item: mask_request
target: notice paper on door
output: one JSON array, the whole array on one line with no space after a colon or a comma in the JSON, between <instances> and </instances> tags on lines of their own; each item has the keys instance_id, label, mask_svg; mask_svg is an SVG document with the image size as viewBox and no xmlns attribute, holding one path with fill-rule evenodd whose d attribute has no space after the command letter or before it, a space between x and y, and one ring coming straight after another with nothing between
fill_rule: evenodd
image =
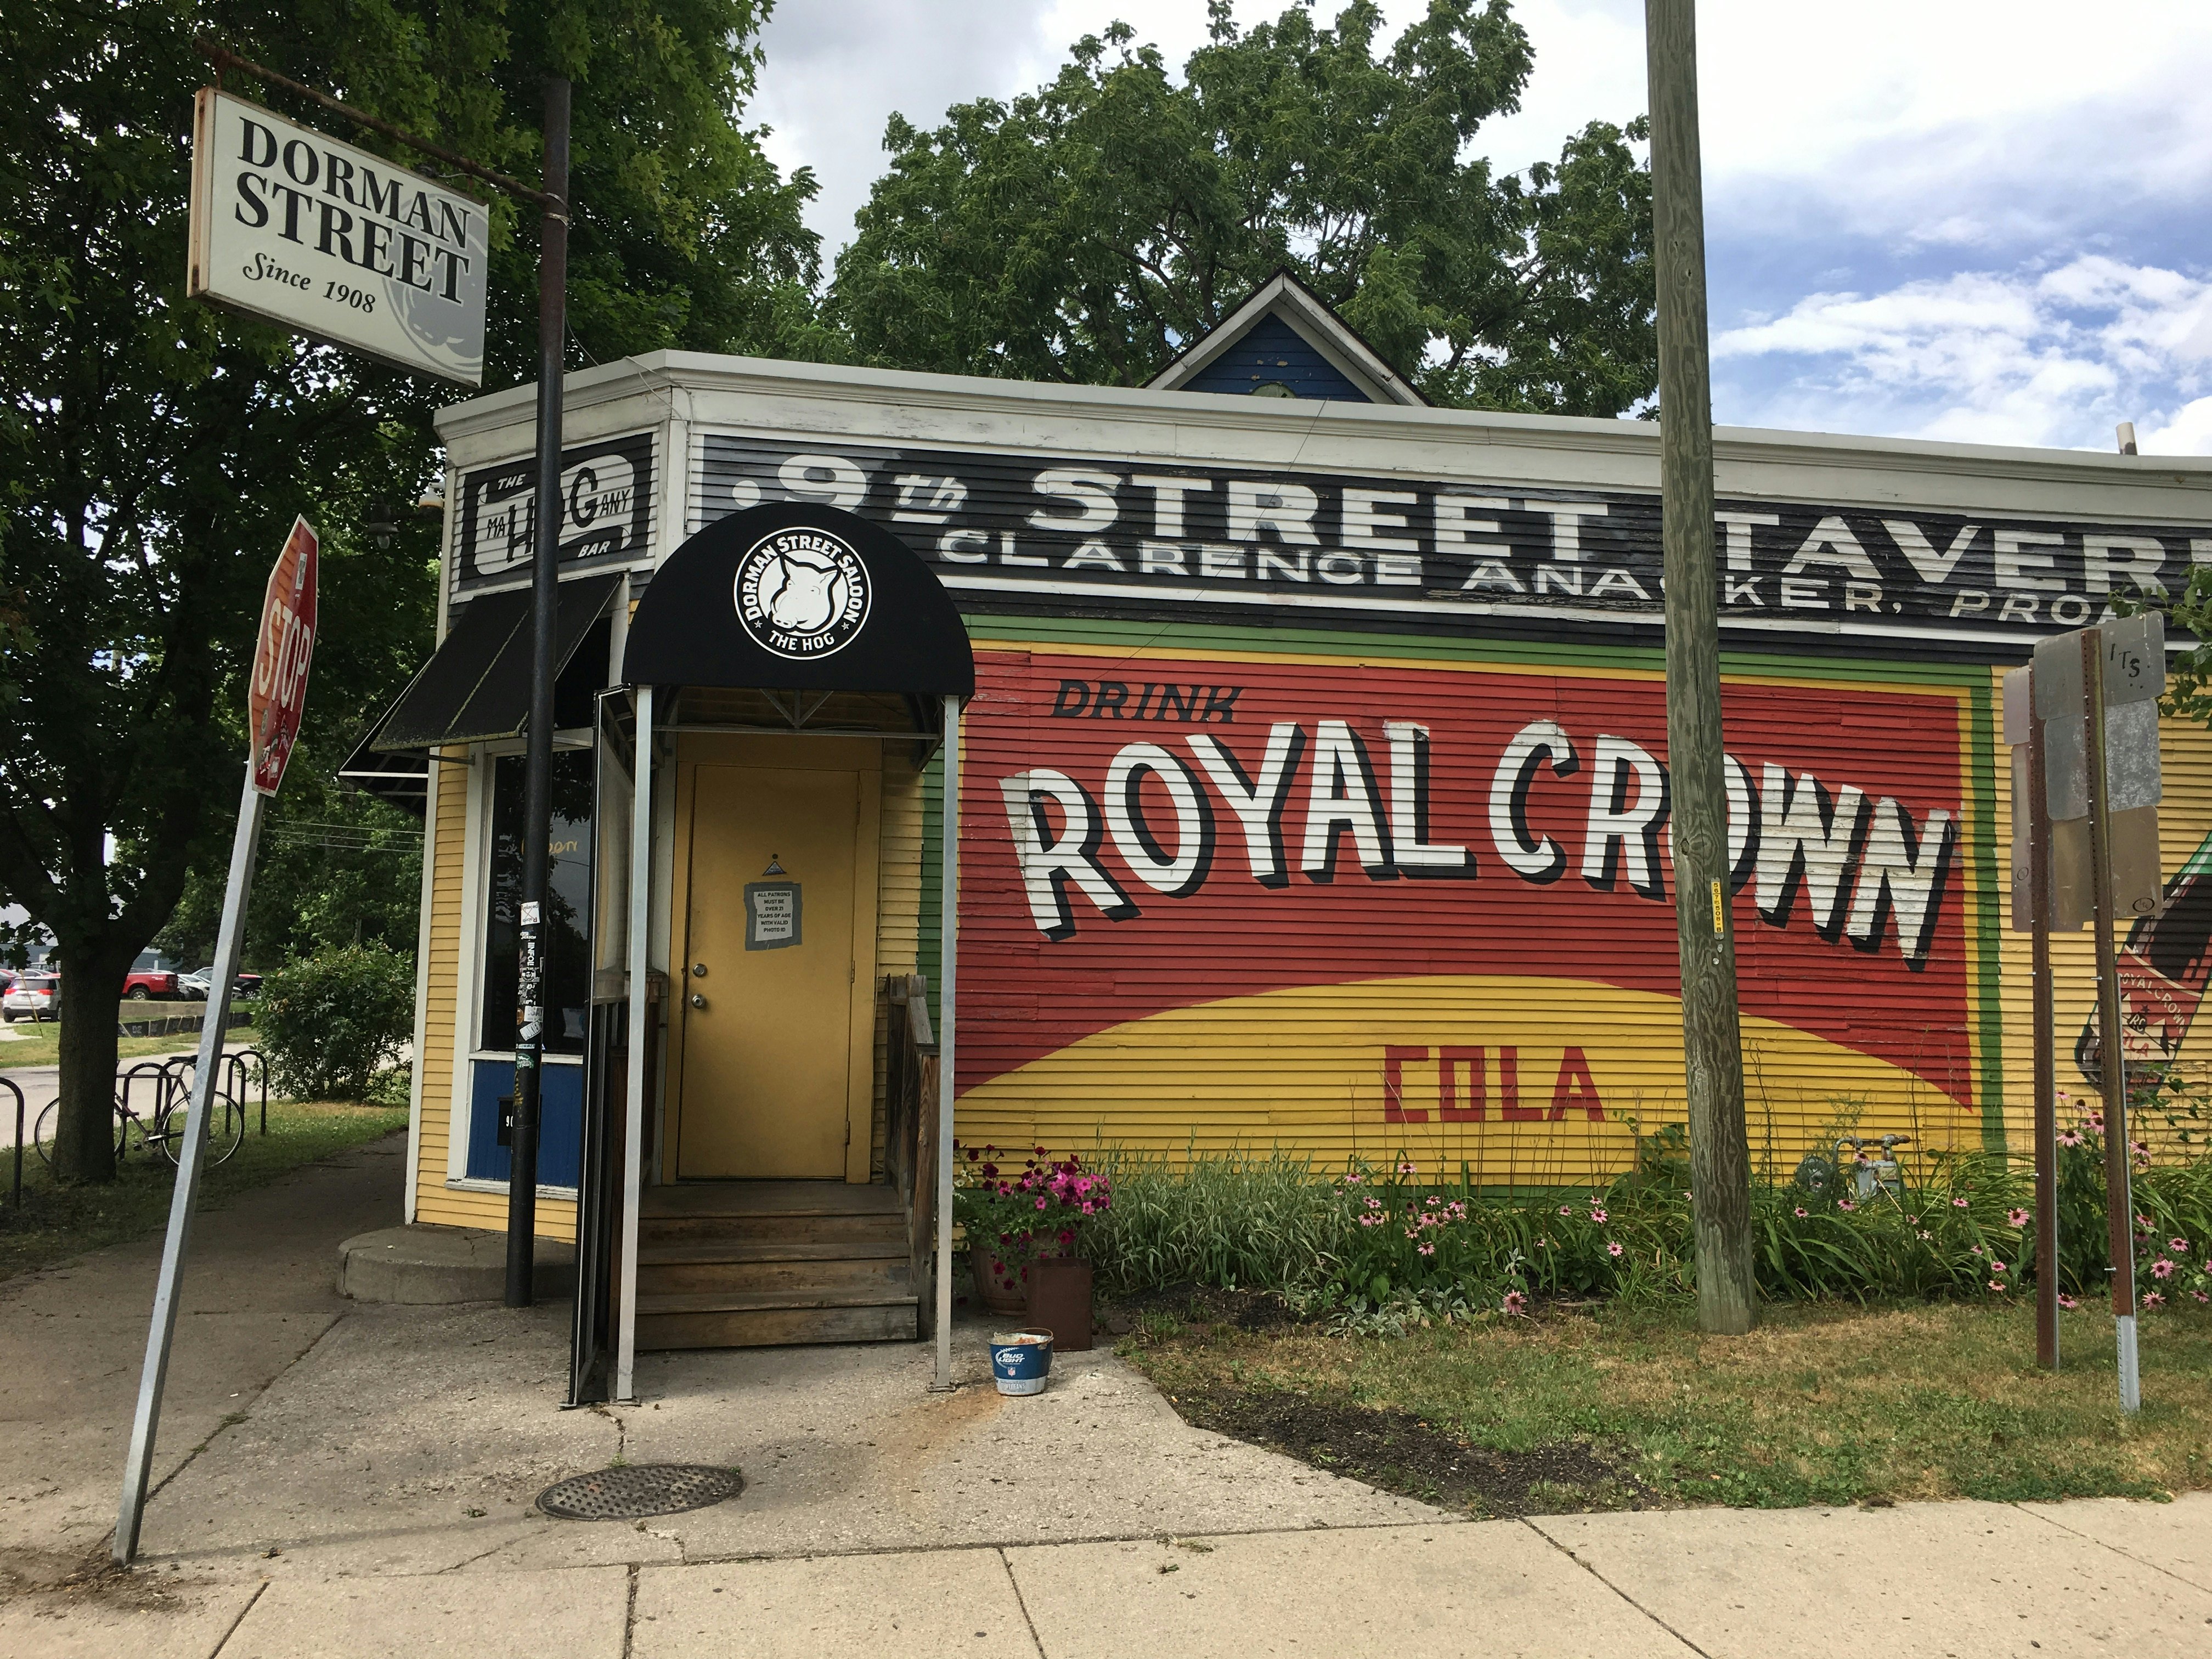
<instances>
[{"instance_id":1,"label":"notice paper on door","mask_svg":"<svg viewBox=\"0 0 2212 1659\"><path fill-rule=\"evenodd\" d=\"M794 880L748 883L743 890L747 915L746 951L781 949L801 943L801 885Z\"/></svg>"}]
</instances>

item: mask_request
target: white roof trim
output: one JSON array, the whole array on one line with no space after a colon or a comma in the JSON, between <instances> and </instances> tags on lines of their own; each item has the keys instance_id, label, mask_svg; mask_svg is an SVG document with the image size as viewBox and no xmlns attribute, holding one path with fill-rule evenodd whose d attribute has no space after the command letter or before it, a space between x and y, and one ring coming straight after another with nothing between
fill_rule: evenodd
<instances>
[{"instance_id":1,"label":"white roof trim","mask_svg":"<svg viewBox=\"0 0 2212 1659\"><path fill-rule=\"evenodd\" d=\"M1267 315L1275 314L1376 404L1423 406L1426 402L1307 288L1280 270L1146 386L1147 391L1179 391L1244 337L1253 325Z\"/></svg>"}]
</instances>

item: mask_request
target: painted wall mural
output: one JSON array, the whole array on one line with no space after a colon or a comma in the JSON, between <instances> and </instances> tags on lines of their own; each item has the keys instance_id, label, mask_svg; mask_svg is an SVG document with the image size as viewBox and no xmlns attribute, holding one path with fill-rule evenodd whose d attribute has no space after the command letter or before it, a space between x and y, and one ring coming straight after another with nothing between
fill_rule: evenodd
<instances>
[{"instance_id":1,"label":"painted wall mural","mask_svg":"<svg viewBox=\"0 0 2212 1659\"><path fill-rule=\"evenodd\" d=\"M980 693L968 716L963 894L963 1111L1051 1144L1285 1144L1330 1158L1426 1147L1447 1163L1612 1160L1627 1138L1621 1119L1679 1116L1681 1088L1663 687L1650 653L1528 649L1440 661L1432 639L1406 656L1160 648L1139 649L1017 647L979 651ZM1909 1119L1944 1141L1978 1140L1992 1046L1988 686L1979 672L1813 671L1802 663L1732 676L1727 686L1733 901L1751 1079L1777 1158L1792 1162L1831 1120Z\"/></svg>"}]
</instances>

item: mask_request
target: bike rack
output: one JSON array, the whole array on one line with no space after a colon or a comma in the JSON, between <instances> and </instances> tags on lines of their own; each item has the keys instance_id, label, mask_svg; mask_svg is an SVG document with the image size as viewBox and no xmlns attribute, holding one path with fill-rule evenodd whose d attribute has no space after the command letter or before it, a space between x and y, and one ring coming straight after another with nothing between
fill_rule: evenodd
<instances>
[{"instance_id":1,"label":"bike rack","mask_svg":"<svg viewBox=\"0 0 2212 1659\"><path fill-rule=\"evenodd\" d=\"M15 1132L13 1152L13 1183L11 1210L19 1214L22 1205L23 1146L26 1125L26 1102L21 1088L10 1079L0 1078L0 1085L14 1096L15 1103Z\"/></svg>"},{"instance_id":2,"label":"bike rack","mask_svg":"<svg viewBox=\"0 0 2212 1659\"><path fill-rule=\"evenodd\" d=\"M174 1084L170 1076L168 1061L143 1060L131 1066L118 1078L117 1099L118 1106L125 1114L130 1113L131 1084L142 1075L150 1074L156 1081L156 1100L152 1116L142 1119L141 1138L152 1139L146 1134L147 1127L151 1126L156 1137L166 1135L162 1127L174 1099Z\"/></svg>"},{"instance_id":3,"label":"bike rack","mask_svg":"<svg viewBox=\"0 0 2212 1659\"><path fill-rule=\"evenodd\" d=\"M268 1069L265 1057L258 1048L248 1047L224 1054L224 1061L230 1076L226 1084L243 1112L247 1083L247 1062L250 1058L258 1085L259 1133L265 1138L267 1133Z\"/></svg>"}]
</instances>

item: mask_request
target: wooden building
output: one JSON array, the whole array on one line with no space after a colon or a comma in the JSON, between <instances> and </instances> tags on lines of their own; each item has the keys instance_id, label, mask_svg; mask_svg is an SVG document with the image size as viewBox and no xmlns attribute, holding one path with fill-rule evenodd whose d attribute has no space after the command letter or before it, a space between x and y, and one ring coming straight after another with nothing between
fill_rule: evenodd
<instances>
[{"instance_id":1,"label":"wooden building","mask_svg":"<svg viewBox=\"0 0 2212 1659\"><path fill-rule=\"evenodd\" d=\"M1683 1115L1668 853L1655 425L1433 410L1314 300L1281 280L1141 391L1066 386L663 353L572 374L566 396L553 957L539 1225L585 1237L605 1286L590 1319L623 1389L631 1347L920 1334L929 1318L928 1114L915 1084L944 976L943 699L962 702L955 1128L961 1139L1054 1148L1291 1149L1327 1170L1384 1157L1491 1184L1582 1181L1622 1167L1635 1133ZM2168 591L2212 554L2212 462L1723 429L1716 435L1734 896L1754 1161L1781 1175L1842 1128L1905 1130L1937 1147L2022 1145L2029 1087L2026 946L2005 928L2012 779L1996 681L2040 636L2105 616L2115 595ZM524 386L450 408L441 647L355 763L374 787L419 793L428 824L408 1216L426 1223L502 1225L510 1085L534 394ZM2199 727L2166 726L2166 905L2132 935L2145 1053L2191 1065L2208 1050L2190 1024L2212 962L2212 747ZM2089 998L2087 935L2061 940L2062 1086L2079 1088ZM933 630L939 659L849 673Z\"/></svg>"}]
</instances>

